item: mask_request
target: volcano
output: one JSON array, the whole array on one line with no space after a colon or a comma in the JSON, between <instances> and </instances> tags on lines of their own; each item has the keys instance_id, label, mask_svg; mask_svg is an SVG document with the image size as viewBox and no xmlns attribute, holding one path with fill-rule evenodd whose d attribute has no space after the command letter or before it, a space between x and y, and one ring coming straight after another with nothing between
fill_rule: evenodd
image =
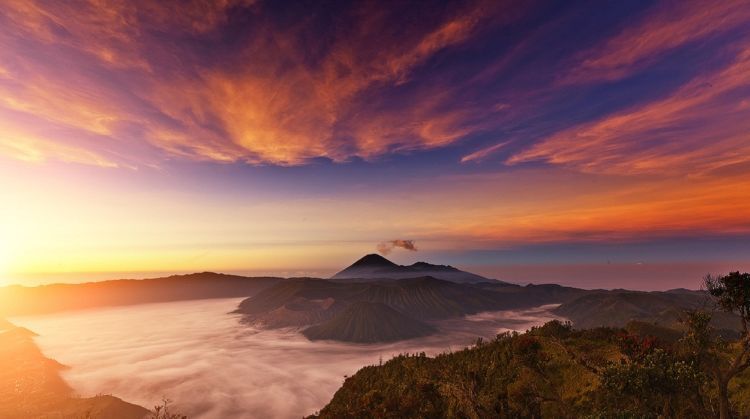
<instances>
[{"instance_id":1,"label":"volcano","mask_svg":"<svg viewBox=\"0 0 750 419\"><path fill-rule=\"evenodd\" d=\"M437 265L424 262L418 262L411 265L399 265L378 254L368 254L358 260L348 267L332 276L331 279L351 279L368 280L401 279L423 277L427 276L457 283L466 283L499 282L473 273L463 271L448 265Z\"/></svg>"}]
</instances>

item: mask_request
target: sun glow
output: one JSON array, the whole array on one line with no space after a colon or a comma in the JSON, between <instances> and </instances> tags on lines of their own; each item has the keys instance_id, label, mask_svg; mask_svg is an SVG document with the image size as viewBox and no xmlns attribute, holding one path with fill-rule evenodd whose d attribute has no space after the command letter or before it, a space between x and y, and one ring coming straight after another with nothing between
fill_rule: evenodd
<instances>
[{"instance_id":1,"label":"sun glow","mask_svg":"<svg viewBox=\"0 0 750 419\"><path fill-rule=\"evenodd\" d=\"M640 16L615 33L591 28L584 43L573 42L557 30L579 32L573 16L514 32L534 12L529 5L479 1L422 15L415 6L386 8L367 6L322 11L292 32L259 10L274 2L185 2L177 11L166 2L82 0L74 6L41 1L0 1L0 192L0 281L29 284L35 278L136 272L250 271L281 272L332 271L387 239L415 239L425 260L431 251L469 262L526 246L640 242L722 236L730 243L750 236L750 151L747 91L750 87L750 37L738 36L750 19L750 12L742 0L726 1L715 7L699 2L605 14L617 28L626 17ZM414 12L420 23L396 34ZM232 12L251 23L235 27ZM350 25L329 25L329 18L355 22ZM675 72L669 83L662 83L665 72Z\"/></svg>"},{"instance_id":2,"label":"sun glow","mask_svg":"<svg viewBox=\"0 0 750 419\"><path fill-rule=\"evenodd\" d=\"M9 268L11 260L10 250L10 246L8 242L4 238L0 238L0 286L6 285L4 276L9 273Z\"/></svg>"}]
</instances>

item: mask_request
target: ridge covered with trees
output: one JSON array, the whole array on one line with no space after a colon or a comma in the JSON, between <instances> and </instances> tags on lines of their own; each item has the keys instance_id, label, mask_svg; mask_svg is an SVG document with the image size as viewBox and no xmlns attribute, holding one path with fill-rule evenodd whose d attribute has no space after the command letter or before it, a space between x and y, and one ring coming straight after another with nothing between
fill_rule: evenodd
<instances>
[{"instance_id":1,"label":"ridge covered with trees","mask_svg":"<svg viewBox=\"0 0 750 419\"><path fill-rule=\"evenodd\" d=\"M652 323L632 321L625 327L602 327L577 331L567 322L553 321L524 333L502 333L490 342L479 340L471 348L430 358L423 353L400 355L381 365L364 367L352 377L347 378L328 405L312 417L322 418L389 417L460 417L473 418L496 417L506 418L611 417L655 418L660 417L719 417L723 419L750 416L750 274L734 272L724 276L706 278L706 289L722 312L735 314L740 334L734 338L726 338L711 326L712 312L699 309L682 311L679 328L668 328Z\"/></svg>"}]
</instances>

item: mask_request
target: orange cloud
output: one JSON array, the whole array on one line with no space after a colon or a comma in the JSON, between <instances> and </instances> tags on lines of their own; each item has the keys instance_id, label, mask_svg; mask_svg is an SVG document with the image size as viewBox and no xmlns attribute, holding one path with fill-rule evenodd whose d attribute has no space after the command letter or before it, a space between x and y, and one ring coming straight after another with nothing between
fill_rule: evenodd
<instances>
[{"instance_id":1,"label":"orange cloud","mask_svg":"<svg viewBox=\"0 0 750 419\"><path fill-rule=\"evenodd\" d=\"M420 243L420 251L490 249L521 244L567 241L616 242L685 235L750 233L750 202L742 192L750 189L750 178L739 175L725 178L667 179L655 176L643 177L595 176L565 171L559 168L458 176L437 176L412 182L396 182L386 191L367 189L333 199L292 196L279 199L259 199L253 194L218 194L208 200L187 191L161 187L158 181L137 193L116 188L85 171L79 177L27 176L38 171L25 166L7 167L0 164L0 183L16 200L14 205L0 208L0 224L11 233L2 235L20 257L11 267L18 272L89 271L236 269L288 268L290 259L308 266L334 266L354 253L372 251L372 245L385 237L408 237ZM206 260L195 261L195 255L212 250Z\"/></svg>"},{"instance_id":2,"label":"orange cloud","mask_svg":"<svg viewBox=\"0 0 750 419\"><path fill-rule=\"evenodd\" d=\"M646 173L667 173L688 174L703 173L726 167L750 162L750 141L748 137L750 130L750 103L742 92L750 87L750 47L746 47L729 66L712 74L694 79L666 98L560 132L511 157L507 162L513 164L535 160L571 166L586 172L631 174Z\"/></svg>"},{"instance_id":3,"label":"orange cloud","mask_svg":"<svg viewBox=\"0 0 750 419\"><path fill-rule=\"evenodd\" d=\"M312 158L324 157L341 162L353 156L369 159L391 152L401 152L445 146L480 128L479 124L467 124L471 110L443 108L445 97L442 93L428 92L405 108L370 110L353 117L343 115L338 103L347 99L335 97L336 105L331 105L330 98L320 95L308 71L291 71L275 84L269 84L263 76L230 76L220 72L208 73L199 81L195 80L157 89L152 100L163 112L184 124L185 130L168 133L159 128L152 129L150 137L154 144L175 154L222 161L241 161L287 165L301 164ZM219 134L205 127L211 119L220 121L225 135Z\"/></svg>"},{"instance_id":4,"label":"orange cloud","mask_svg":"<svg viewBox=\"0 0 750 419\"><path fill-rule=\"evenodd\" d=\"M525 174L523 186L518 190L511 184L501 185L511 180L503 176L472 180L475 185L459 183L441 184L448 196L430 198L425 206L441 205L441 212L434 214L421 213L416 223L422 230L411 234L422 242L428 237L449 242L463 242L474 248L491 248L503 245L573 241L600 241L617 242L647 238L702 234L746 234L750 232L750 202L741 191L750 190L750 178L745 176L713 177L698 179L671 179L655 178L622 180L617 178L599 177L596 185L557 171L547 171L539 175ZM523 191L534 191L529 199L508 200L509 196L525 198ZM451 199L461 204L451 204Z\"/></svg>"},{"instance_id":5,"label":"orange cloud","mask_svg":"<svg viewBox=\"0 0 750 419\"><path fill-rule=\"evenodd\" d=\"M116 66L128 66L147 67L135 42L138 32L136 21L137 9L135 5L116 1L91 1L44 3L36 1L12 0L4 5L3 10L10 21L20 33L49 44L58 44L76 48L80 48L106 62ZM65 31L67 36L59 36L61 29Z\"/></svg>"},{"instance_id":6,"label":"orange cloud","mask_svg":"<svg viewBox=\"0 0 750 419\"><path fill-rule=\"evenodd\" d=\"M159 83L149 100L164 113L183 124L183 135L177 132L167 135L152 132L150 138L156 146L185 155L195 152L197 157L229 161L233 160L284 165L302 164L313 158L323 157L341 162L355 156L368 159L390 152L441 147L454 142L480 128L477 124L467 123L467 116L478 110L451 109L449 90L443 86L420 92L417 99L411 98L408 107L370 108L362 104L362 96L368 88L382 84L398 84L405 81L411 70L439 50L466 40L478 24L485 9L477 6L466 14L444 23L432 31L417 34L381 48L372 48L371 43L376 42L384 17L376 13L369 17L353 35L337 39L316 66L304 65L298 61L304 54L298 33L282 34L270 29L264 30L240 56L251 63L262 55L262 61L238 71L215 69L202 71L197 77ZM206 128L213 121L218 121L223 129L218 133Z\"/></svg>"},{"instance_id":7,"label":"orange cloud","mask_svg":"<svg viewBox=\"0 0 750 419\"><path fill-rule=\"evenodd\" d=\"M564 79L566 83L586 83L597 80L613 80L628 76L665 52L692 42L731 30L747 23L750 18L750 8L745 0L725 0L714 2L692 1L668 2L655 7L638 25L628 26L618 35L579 57L583 61L571 71Z\"/></svg>"},{"instance_id":8,"label":"orange cloud","mask_svg":"<svg viewBox=\"0 0 750 419\"><path fill-rule=\"evenodd\" d=\"M248 6L252 1L190 1L175 9L167 3L96 0L62 3L13 1L3 7L9 24L3 31L6 40L26 38L41 43L36 53L20 54L10 46L0 56L14 65L0 73L9 82L0 84L0 107L99 136L121 149L135 137L148 143L138 147L157 147L168 155L188 159L295 165L322 157L342 162L353 157L372 158L390 152L443 147L480 128L466 117L478 110L453 107L447 86L435 86L407 99L408 107L374 106L370 91L405 84L413 70L442 50L463 43L488 20L509 21L513 14L503 14L495 3L480 1L429 27L415 25L397 34L382 31L390 22L392 12L367 4L355 15L360 23L337 34L329 44L312 46L319 58L310 61L307 21L280 31L271 20L258 22L252 36L218 66L168 41L153 38L152 31L211 40L213 30L225 23L228 9ZM138 134L122 135L121 129L131 129ZM49 66L59 61L59 69ZM144 156L129 156L136 161ZM73 60L80 53L80 63Z\"/></svg>"},{"instance_id":9,"label":"orange cloud","mask_svg":"<svg viewBox=\"0 0 750 419\"><path fill-rule=\"evenodd\" d=\"M492 2L483 2L458 17L443 24L422 38L417 45L404 53L390 58L386 62L386 69L385 76L402 81L413 67L427 59L436 52L464 41L476 30L479 23L487 12L487 7L491 6Z\"/></svg>"},{"instance_id":10,"label":"orange cloud","mask_svg":"<svg viewBox=\"0 0 750 419\"><path fill-rule=\"evenodd\" d=\"M293 71L281 78L272 81L261 76L226 75L221 72L208 73L199 80L189 80L173 86L165 86L157 90L152 100L162 111L184 124L184 132L170 137L166 144L163 136L153 136L154 144L168 150L178 147L186 151L199 151L195 157L210 158L221 156L218 160L235 160L261 163L265 162L284 165L298 164L311 157L328 156L326 140L330 139L333 120L305 80L303 71ZM224 132L219 133L206 127L210 120L216 120L220 122Z\"/></svg>"}]
</instances>

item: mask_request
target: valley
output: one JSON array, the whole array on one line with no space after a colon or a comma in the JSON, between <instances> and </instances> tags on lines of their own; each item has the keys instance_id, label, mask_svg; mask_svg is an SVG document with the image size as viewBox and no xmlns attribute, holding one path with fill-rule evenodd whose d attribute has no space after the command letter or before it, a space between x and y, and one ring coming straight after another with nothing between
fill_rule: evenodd
<instances>
[{"instance_id":1,"label":"valley","mask_svg":"<svg viewBox=\"0 0 750 419\"><path fill-rule=\"evenodd\" d=\"M114 408L123 419L140 418L148 412L140 406L157 406L163 398L174 400L174 408L192 418L213 419L243 415L287 418L309 414L323 407L345 379L364 367L378 365L408 353L440 358L473 345L479 337L489 342L506 332L523 332L554 320L570 321L575 329L628 328L636 333L652 333L672 339L684 331L683 321L687 310L717 308L706 292L685 290L650 292L619 290L587 290L551 284L518 285L486 278L476 282L456 278L464 271L446 267L448 274L423 261L417 264L438 276L391 278L404 268L379 256L367 255L354 264L359 269L379 269L378 278L354 278L254 278L205 273L139 281L123 280L92 284L0 288L0 295L17 303L2 306L9 321L2 322L2 339L28 349L6 357L27 366L36 362L47 386L22 389L24 400L48 400L52 404L40 404L29 410L29 403L14 399L13 404L31 417L57 412L97 411L98 418ZM710 322L726 338L738 337L738 317L719 311ZM20 370L6 369L6 393L21 380ZM37 298L48 305L23 305L23 298ZM320 412L327 417L334 411L330 406ZM335 393L334 407L343 393Z\"/></svg>"}]
</instances>

